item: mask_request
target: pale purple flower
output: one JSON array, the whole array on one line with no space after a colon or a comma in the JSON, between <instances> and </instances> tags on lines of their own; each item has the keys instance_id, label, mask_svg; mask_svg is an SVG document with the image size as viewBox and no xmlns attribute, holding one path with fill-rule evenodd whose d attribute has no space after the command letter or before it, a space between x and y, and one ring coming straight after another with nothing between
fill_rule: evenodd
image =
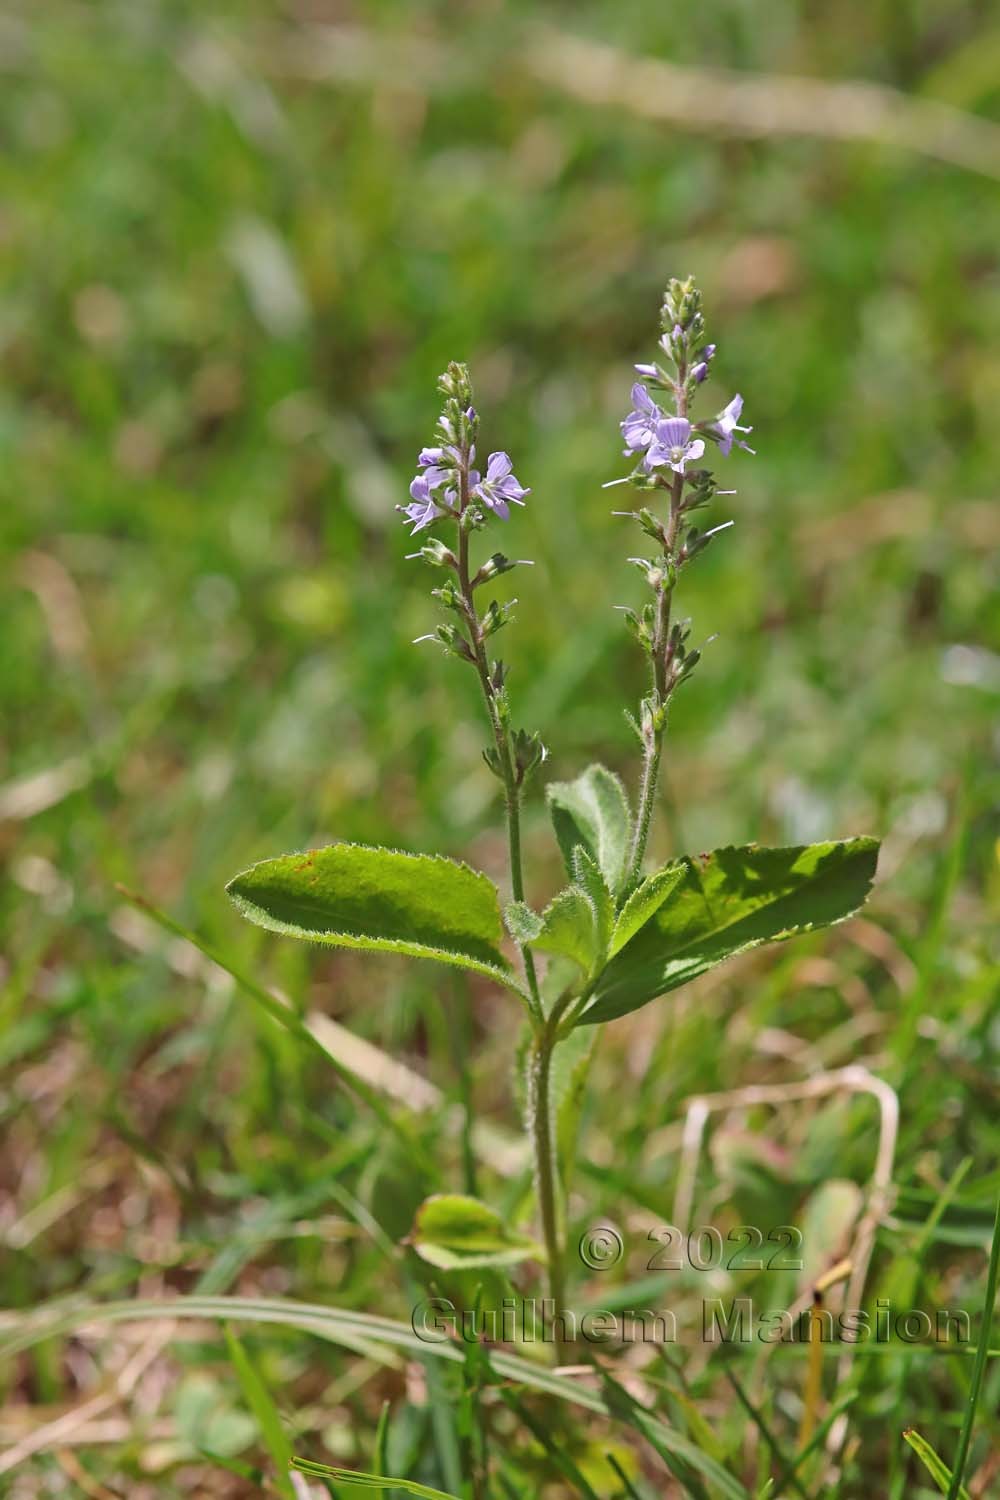
<instances>
[{"instance_id":1,"label":"pale purple flower","mask_svg":"<svg viewBox=\"0 0 1000 1500\"><path fill-rule=\"evenodd\" d=\"M647 449L654 440L656 425L663 415L660 409L652 399L644 386L637 381L632 388L631 395L633 408L620 425L627 446L624 451L626 455L640 449Z\"/></svg>"},{"instance_id":2,"label":"pale purple flower","mask_svg":"<svg viewBox=\"0 0 1000 1500\"><path fill-rule=\"evenodd\" d=\"M411 535L425 528L445 513L435 500L432 491L433 487L425 473L417 475L410 484L411 504L396 507L412 525Z\"/></svg>"},{"instance_id":3,"label":"pale purple flower","mask_svg":"<svg viewBox=\"0 0 1000 1500\"><path fill-rule=\"evenodd\" d=\"M457 500L454 471L440 462L452 454L452 450L424 447L418 457L418 464L421 470L412 480L410 486L411 504L396 507L412 526L412 534L424 529L450 510L454 510ZM441 497L434 495L443 486L448 486Z\"/></svg>"},{"instance_id":4,"label":"pale purple flower","mask_svg":"<svg viewBox=\"0 0 1000 1500\"><path fill-rule=\"evenodd\" d=\"M698 459L705 452L705 443L699 438L691 440L692 426L685 417L673 416L656 422L654 438L646 454L645 465L647 469L668 465L674 472L684 475L686 462Z\"/></svg>"},{"instance_id":5,"label":"pale purple flower","mask_svg":"<svg viewBox=\"0 0 1000 1500\"><path fill-rule=\"evenodd\" d=\"M696 383L700 384L704 381L708 373L709 365L716 351L716 345L710 344L705 346L697 363L692 367L691 374Z\"/></svg>"},{"instance_id":6,"label":"pale purple flower","mask_svg":"<svg viewBox=\"0 0 1000 1500\"><path fill-rule=\"evenodd\" d=\"M743 441L734 435L739 432L748 433L752 431L752 427L738 425L742 413L743 399L738 393L719 415L712 425L712 431L718 434L720 451L724 456L728 456L734 443L753 455L754 451Z\"/></svg>"},{"instance_id":7,"label":"pale purple flower","mask_svg":"<svg viewBox=\"0 0 1000 1500\"><path fill-rule=\"evenodd\" d=\"M505 452L494 452L489 456L485 478L481 480L470 473L471 491L503 521L509 518L509 503L524 504L523 497L530 493L529 489L522 487L512 472L512 461Z\"/></svg>"},{"instance_id":8,"label":"pale purple flower","mask_svg":"<svg viewBox=\"0 0 1000 1500\"><path fill-rule=\"evenodd\" d=\"M453 448L431 447L424 447L418 456L418 466L424 470L423 476L432 490L449 481L453 482L453 463L457 462L459 457L457 450ZM470 462L475 460L474 446L469 452Z\"/></svg>"},{"instance_id":9,"label":"pale purple flower","mask_svg":"<svg viewBox=\"0 0 1000 1500\"><path fill-rule=\"evenodd\" d=\"M638 363L634 367L637 372L647 378L653 378L659 375L658 367L654 364Z\"/></svg>"}]
</instances>

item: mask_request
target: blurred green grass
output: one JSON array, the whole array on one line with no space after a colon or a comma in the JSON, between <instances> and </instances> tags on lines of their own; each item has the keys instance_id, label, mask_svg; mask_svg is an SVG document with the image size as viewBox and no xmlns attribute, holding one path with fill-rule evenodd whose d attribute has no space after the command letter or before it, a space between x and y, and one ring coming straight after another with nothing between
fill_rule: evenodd
<instances>
[{"instance_id":1,"label":"blurred green grass","mask_svg":"<svg viewBox=\"0 0 1000 1500\"><path fill-rule=\"evenodd\" d=\"M537 563L516 577L518 620L504 641L517 717L546 736L559 777L598 757L635 776L622 708L642 692L641 667L611 606L638 598L628 524L608 516L633 359L649 358L660 290L669 273L697 273L718 346L714 392L743 391L758 453L726 469L740 493L712 513L737 522L685 578L682 610L713 643L674 709L657 851L872 831L886 837L875 957L844 939L740 969L691 1002L612 1029L588 1107L583 1220L671 1202L673 1122L687 1094L865 1056L882 1066L902 1095L899 1184L930 1202L966 1154L975 1162L962 1194L985 1206L996 1176L998 800L1000 363L1000 191L997 181L873 142L723 139L580 103L523 67L534 20L683 64L880 82L996 118L1000 25L977 5L718 6L420 4L54 4L37 13L16 6L3 20L0 441L3 447L0 790L6 985L0 1046L12 1224L107 1159L122 1179L97 1185L25 1249L11 1248L3 1300L21 1306L131 1266L160 1212L163 1244L223 1242L244 1203L345 1183L365 1199L380 1149L370 1121L286 1044L256 1029L240 998L200 976L124 916L114 881L140 889L302 1004L316 1004L454 1091L454 1057L468 1050L478 1109L513 1125L506 1061L517 1018L489 995L446 1025L437 976L300 951L243 930L221 887L253 858L336 837L460 854L499 876L504 864L471 680L414 637L432 626L435 607L394 512L436 413L435 378L449 357L471 362L488 446L508 448L533 496L510 524L510 550ZM756 1212L784 1211L828 1172L866 1178L872 1146L865 1106L831 1106L809 1118L780 1189L769 1178ZM382 1310L378 1256L304 1240L258 1256L250 1280ZM962 1375L910 1364L896 1399L944 1453L956 1434ZM860 1473L898 1483L907 1463L883 1435L888 1399L868 1376ZM938 1247L932 1295L974 1294L981 1261ZM526 826L538 900L555 888L555 850L536 800ZM39 1361L26 1378L33 1399L71 1398L66 1371ZM297 1344L288 1357L301 1387L321 1381ZM345 1409L378 1414L362 1392Z\"/></svg>"}]
</instances>

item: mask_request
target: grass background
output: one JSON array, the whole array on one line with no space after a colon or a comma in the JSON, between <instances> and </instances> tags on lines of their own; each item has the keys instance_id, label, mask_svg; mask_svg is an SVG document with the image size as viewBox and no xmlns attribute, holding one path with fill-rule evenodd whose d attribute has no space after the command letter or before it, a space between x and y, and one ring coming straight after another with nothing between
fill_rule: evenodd
<instances>
[{"instance_id":1,"label":"grass background","mask_svg":"<svg viewBox=\"0 0 1000 1500\"><path fill-rule=\"evenodd\" d=\"M997 1172L998 866L1000 191L996 178L877 140L711 130L733 79L700 78L705 104L680 126L643 117L648 84L637 74L627 108L581 101L576 63L545 82L534 63L557 31L685 66L890 85L917 111L937 101L996 118L1000 21L981 3L718 4L337 3L52 4L2 17L0 390L2 590L0 849L4 858L2 1302L15 1310L73 1292L215 1290L283 1294L406 1318L409 1291L371 1224L395 1241L423 1190L469 1178L441 1108L420 1123L441 1177L425 1183L332 1075L258 1020L245 998L127 907L114 883L138 889L304 1010L323 1010L495 1124L513 1128L514 1002L423 968L309 951L241 925L221 887L254 858L339 837L462 856L502 880L504 854L471 675L411 638L433 627L434 607L394 511L437 412L434 379L449 357L472 364L486 446L508 448L532 494L504 541L537 565L515 576L519 617L504 642L517 718L544 735L560 778L600 756L634 783L635 761L621 710L643 691L642 667L612 607L641 597L628 525L607 514L633 360L649 357L665 277L695 271L718 346L714 395L743 391L758 453L726 468L740 492L712 513L737 523L684 578L682 608L714 642L674 707L656 852L873 832L886 839L879 886L865 922L734 966L608 1030L587 1097L572 1232L607 1218L626 1229L627 1261L601 1278L577 1268L573 1296L597 1301L644 1272L648 1228L670 1220L683 1101L693 1094L864 1061L899 1090L898 1203L880 1234L868 1294L979 1311ZM91 1419L80 1409L149 1333L53 1340L5 1367L7 1444L72 1410L71 1435L11 1470L13 1494L251 1495L256 1483L198 1457L205 1447L256 1465L255 1429L228 1350L208 1332L154 1349L137 1382ZM302 1453L365 1468L382 1398L392 1400L395 1463L447 1489L447 1442L426 1376L267 1329L246 1339ZM698 1222L801 1223L830 1177L867 1181L875 1142L872 1105L842 1097L773 1114L742 1111L719 1122L698 1180ZM916 1426L946 1459L954 1452L972 1365L958 1357L895 1351L860 1360L841 1495L932 1493L900 1431ZM751 1482L753 1429L722 1373L726 1359L697 1348L654 1399ZM635 1441L554 1413L601 1495L624 1493L600 1456L613 1439L634 1453L639 1493L699 1493ZM489 1409L511 1495L572 1489L506 1408ZM777 1355L759 1383L772 1428L793 1449L803 1365ZM556 850L536 798L525 824L534 899L556 889ZM998 1378L991 1366L970 1472L992 1493ZM478 1172L482 1196L530 1216L529 1183ZM959 1167L965 1176L936 1228L918 1233ZM660 1294L695 1299L703 1283L692 1275ZM795 1292L761 1282L768 1307Z\"/></svg>"}]
</instances>

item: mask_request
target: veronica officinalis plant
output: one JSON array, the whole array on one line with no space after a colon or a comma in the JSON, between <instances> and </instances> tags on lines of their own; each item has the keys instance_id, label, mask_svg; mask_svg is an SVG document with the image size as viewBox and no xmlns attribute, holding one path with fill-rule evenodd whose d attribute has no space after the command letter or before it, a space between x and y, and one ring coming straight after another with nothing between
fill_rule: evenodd
<instances>
[{"instance_id":1,"label":"veronica officinalis plant","mask_svg":"<svg viewBox=\"0 0 1000 1500\"><path fill-rule=\"evenodd\" d=\"M620 426L632 471L611 483L630 486L637 508L617 513L632 518L648 546L633 561L651 592L646 606L625 616L648 662L649 688L631 719L642 757L635 811L618 776L595 764L571 781L549 783L545 796L568 882L540 912L525 901L520 811L526 787L547 756L539 736L515 725L496 638L509 622L512 608L489 597L492 580L519 565L481 535L507 521L528 496L504 451L477 459L479 419L466 366L453 362L439 381L444 404L432 444L422 450L402 515L439 580L433 591L444 618L426 639L473 670L489 726L484 759L501 784L505 812L511 901L505 906L489 878L449 859L344 843L263 861L237 876L227 889L244 915L265 928L328 944L429 958L488 976L519 998L529 1026L524 1062L537 1203L555 1329L565 1304L564 1204L580 1095L598 1027L683 985L738 952L843 920L864 902L875 871L878 844L870 837L787 848L738 847L674 860L647 874L645 863L670 704L699 661L686 622L674 617L674 596L682 575L725 526L702 528L700 514L721 492L704 460L748 449L740 395L711 416L695 419L692 411L709 378L716 345L707 341L699 292L691 279L668 283L656 359L637 366L631 409ZM419 1212L408 1242L433 1266L502 1266L537 1253L533 1240L512 1231L495 1211L467 1196L429 1198ZM517 961L506 952L504 924Z\"/></svg>"}]
</instances>

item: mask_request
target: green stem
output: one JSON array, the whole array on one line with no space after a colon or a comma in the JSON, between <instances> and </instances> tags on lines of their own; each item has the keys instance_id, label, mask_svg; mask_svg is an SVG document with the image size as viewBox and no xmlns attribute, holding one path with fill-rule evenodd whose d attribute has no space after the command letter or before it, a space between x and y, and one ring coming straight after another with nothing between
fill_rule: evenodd
<instances>
[{"instance_id":1,"label":"green stem","mask_svg":"<svg viewBox=\"0 0 1000 1500\"><path fill-rule=\"evenodd\" d=\"M474 592L470 574L468 533L461 519L469 502L467 468L463 467L460 477L460 512L458 527L457 577L465 609L470 648L489 718L504 784L511 890L515 901L524 901L520 822L521 791L512 758L508 731L499 715L481 628L474 602ZM542 1023L543 1011L533 955L526 945L518 944L528 986L529 1006L536 1025Z\"/></svg>"},{"instance_id":2,"label":"green stem","mask_svg":"<svg viewBox=\"0 0 1000 1500\"><path fill-rule=\"evenodd\" d=\"M558 1027L568 996L554 1006L548 1019L544 1014L533 954L526 944L518 944L527 981L533 1032L529 1085L536 1186L548 1264L548 1285L556 1331L557 1362L566 1363L567 1351L560 1321L565 1304L563 1251L558 1196L558 1168L552 1116L550 1080L552 1053L557 1041ZM504 786L511 889L514 901L524 901L520 816L521 790L511 748L509 729L499 709L474 596L469 560L469 536L462 519L469 503L468 455L460 471L457 564L457 578L464 606L470 652L479 680L491 727Z\"/></svg>"},{"instance_id":3,"label":"green stem","mask_svg":"<svg viewBox=\"0 0 1000 1500\"><path fill-rule=\"evenodd\" d=\"M520 815L521 793L514 780L508 747L505 781L505 800L511 887L514 899L520 902L524 901L524 893L520 833ZM518 944L519 950L527 980L533 1018L538 1022L544 1017L533 954L526 944Z\"/></svg>"},{"instance_id":4,"label":"green stem","mask_svg":"<svg viewBox=\"0 0 1000 1500\"><path fill-rule=\"evenodd\" d=\"M683 514L684 474L674 472L670 490L669 514L663 541L663 555L666 566L666 575L657 588L657 605L653 639L650 649L652 677L652 700L653 722L645 729L644 756L637 815L629 855L623 898L638 884L649 837L658 783L665 727L662 717L668 695L668 653L673 590L676 547ZM678 380L675 388L677 416L687 416L687 366L683 361L678 367Z\"/></svg>"},{"instance_id":5,"label":"green stem","mask_svg":"<svg viewBox=\"0 0 1000 1500\"><path fill-rule=\"evenodd\" d=\"M628 862L628 872L623 891L628 894L639 882L652 822L665 732L662 716L668 696L667 655L670 633L671 610L674 584L663 579L658 589L656 617L651 652L652 683L651 704L653 719L647 728L644 724L645 744L638 808ZM664 558L668 565L672 564L682 512L683 475L675 475L671 489L670 513L663 546Z\"/></svg>"},{"instance_id":6,"label":"green stem","mask_svg":"<svg viewBox=\"0 0 1000 1500\"><path fill-rule=\"evenodd\" d=\"M968 1460L977 1410L984 1378L1000 1274L1000 1200L998 1198L988 1271L982 1321L971 1385L964 1416L956 1458L953 1466L951 1482L948 1491L948 1500L956 1500L963 1492L963 1480Z\"/></svg>"},{"instance_id":7,"label":"green stem","mask_svg":"<svg viewBox=\"0 0 1000 1500\"><path fill-rule=\"evenodd\" d=\"M529 1109L535 1160L535 1180L547 1260L548 1286L554 1331L557 1364L567 1364L571 1358L562 1322L565 1309L565 1262L558 1194L558 1172L551 1098L551 1061L556 1039L556 1029L552 1023L554 1013L547 1023L536 1030L532 1045L529 1074Z\"/></svg>"},{"instance_id":8,"label":"green stem","mask_svg":"<svg viewBox=\"0 0 1000 1500\"><path fill-rule=\"evenodd\" d=\"M639 881L651 826L662 751L663 731L651 730L652 737L645 750L640 788L638 809L629 856L627 878L624 885L624 894L630 894Z\"/></svg>"}]
</instances>

